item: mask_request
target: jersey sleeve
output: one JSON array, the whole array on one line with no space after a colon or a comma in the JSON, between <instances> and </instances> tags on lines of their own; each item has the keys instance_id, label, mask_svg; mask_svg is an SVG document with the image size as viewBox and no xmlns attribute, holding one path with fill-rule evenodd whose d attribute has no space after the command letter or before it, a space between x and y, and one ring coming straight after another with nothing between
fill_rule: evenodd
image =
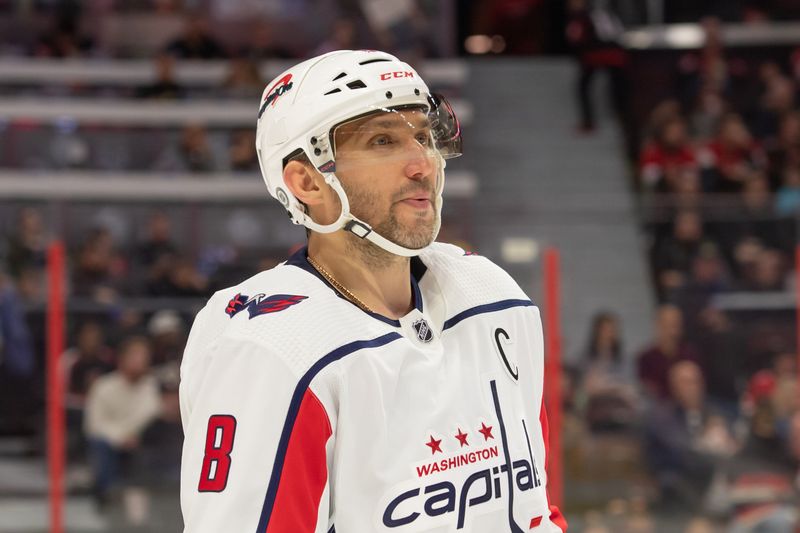
<instances>
[{"instance_id":1,"label":"jersey sleeve","mask_svg":"<svg viewBox=\"0 0 800 533\"><path fill-rule=\"evenodd\" d=\"M181 503L186 532L197 533L228 531L263 533L327 533L329 526L329 452L333 445L333 433L328 412L311 388L295 375L282 359L255 341L223 337L207 348L192 346L191 337L184 360L180 393L185 438L183 450L181 477Z\"/></svg>"}]
</instances>

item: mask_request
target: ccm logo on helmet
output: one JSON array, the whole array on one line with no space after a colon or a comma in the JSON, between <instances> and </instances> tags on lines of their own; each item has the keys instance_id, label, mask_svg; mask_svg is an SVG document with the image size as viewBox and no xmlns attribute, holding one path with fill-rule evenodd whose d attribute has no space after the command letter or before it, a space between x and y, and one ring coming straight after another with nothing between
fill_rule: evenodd
<instances>
[{"instance_id":1,"label":"ccm logo on helmet","mask_svg":"<svg viewBox=\"0 0 800 533\"><path fill-rule=\"evenodd\" d=\"M276 82L267 92L267 96L265 98L259 111L258 118L260 119L266 109L271 103L273 108L279 97L289 91L293 87L292 74L289 73Z\"/></svg>"},{"instance_id":2,"label":"ccm logo on helmet","mask_svg":"<svg viewBox=\"0 0 800 533\"><path fill-rule=\"evenodd\" d=\"M414 73L411 71L396 71L384 73L380 75L380 81L384 81L395 78L403 78L414 77Z\"/></svg>"}]
</instances>

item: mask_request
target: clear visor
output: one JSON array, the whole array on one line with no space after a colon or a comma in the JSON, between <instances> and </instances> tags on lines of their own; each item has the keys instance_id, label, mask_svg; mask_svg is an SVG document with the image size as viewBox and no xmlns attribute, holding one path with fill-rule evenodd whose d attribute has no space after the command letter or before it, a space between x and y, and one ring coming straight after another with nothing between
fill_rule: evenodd
<instances>
[{"instance_id":1,"label":"clear visor","mask_svg":"<svg viewBox=\"0 0 800 533\"><path fill-rule=\"evenodd\" d=\"M437 95L428 96L429 107L418 105L403 106L394 108L378 108L365 114L338 125L332 130L332 141L337 168L352 163L369 161L375 163L408 162L420 159L429 160L433 164L441 158L446 159L460 156L462 145L460 126L451 107L444 97Z\"/></svg>"}]
</instances>

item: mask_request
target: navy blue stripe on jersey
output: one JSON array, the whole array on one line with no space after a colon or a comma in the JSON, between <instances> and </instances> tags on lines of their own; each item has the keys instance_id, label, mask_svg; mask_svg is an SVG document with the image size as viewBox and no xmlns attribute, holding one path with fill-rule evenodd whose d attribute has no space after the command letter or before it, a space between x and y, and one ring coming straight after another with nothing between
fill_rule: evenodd
<instances>
[{"instance_id":1,"label":"navy blue stripe on jersey","mask_svg":"<svg viewBox=\"0 0 800 533\"><path fill-rule=\"evenodd\" d=\"M444 322L443 331L449 329L465 319L476 315L498 311L516 307L526 307L535 305L530 300L520 299L509 299L487 304L480 305L461 312Z\"/></svg>"},{"instance_id":2,"label":"navy blue stripe on jersey","mask_svg":"<svg viewBox=\"0 0 800 533\"><path fill-rule=\"evenodd\" d=\"M332 525L328 532L329 533L335 533L335 525Z\"/></svg>"},{"instance_id":3,"label":"navy blue stripe on jersey","mask_svg":"<svg viewBox=\"0 0 800 533\"><path fill-rule=\"evenodd\" d=\"M504 456L507 467L506 471L508 483L509 497L508 514L510 530L513 533L523 533L523 531L515 521L513 516L514 494L514 480L513 465L508 446L506 429L502 414L495 380L491 380L490 384L495 410L500 428ZM534 468L532 463L531 468Z\"/></svg>"},{"instance_id":4,"label":"navy blue stripe on jersey","mask_svg":"<svg viewBox=\"0 0 800 533\"><path fill-rule=\"evenodd\" d=\"M403 338L399 333L391 332L374 339L355 341L337 348L318 360L300 379L293 393L279 442L258 526L257 533L263 533L266 529L272 514L291 434L304 396L312 380L327 366L359 350L383 346L398 339Z\"/></svg>"},{"instance_id":5,"label":"navy blue stripe on jersey","mask_svg":"<svg viewBox=\"0 0 800 533\"><path fill-rule=\"evenodd\" d=\"M412 275L411 280L412 291L414 300L414 305L417 310L421 312L423 311L423 301L421 291L417 281Z\"/></svg>"}]
</instances>

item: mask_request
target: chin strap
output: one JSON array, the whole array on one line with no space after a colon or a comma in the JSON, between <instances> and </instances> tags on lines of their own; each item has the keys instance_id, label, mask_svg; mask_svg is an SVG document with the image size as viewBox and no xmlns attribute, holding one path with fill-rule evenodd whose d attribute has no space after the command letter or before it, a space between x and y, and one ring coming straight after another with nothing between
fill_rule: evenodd
<instances>
[{"instance_id":1,"label":"chin strap","mask_svg":"<svg viewBox=\"0 0 800 533\"><path fill-rule=\"evenodd\" d=\"M353 216L350 211L348 198L336 175L332 172L325 174L325 181L336 193L340 200L342 208L339 216L335 222L325 225L317 224L308 214L304 214L302 224L311 230L320 233L331 233L343 229L362 239L366 239L389 253L404 257L415 257L427 249L429 245L418 249L406 248L386 238L374 231L370 225ZM438 234L441 221L441 187L437 198L438 210L438 223L433 236L432 242Z\"/></svg>"},{"instance_id":2,"label":"chin strap","mask_svg":"<svg viewBox=\"0 0 800 533\"><path fill-rule=\"evenodd\" d=\"M385 250L396 255L404 257L413 257L418 255L425 250L428 246L418 249L412 249L401 246L387 239L376 232L366 223L354 217L350 216L350 221L345 224L343 229L355 235L360 238L365 239Z\"/></svg>"}]
</instances>

